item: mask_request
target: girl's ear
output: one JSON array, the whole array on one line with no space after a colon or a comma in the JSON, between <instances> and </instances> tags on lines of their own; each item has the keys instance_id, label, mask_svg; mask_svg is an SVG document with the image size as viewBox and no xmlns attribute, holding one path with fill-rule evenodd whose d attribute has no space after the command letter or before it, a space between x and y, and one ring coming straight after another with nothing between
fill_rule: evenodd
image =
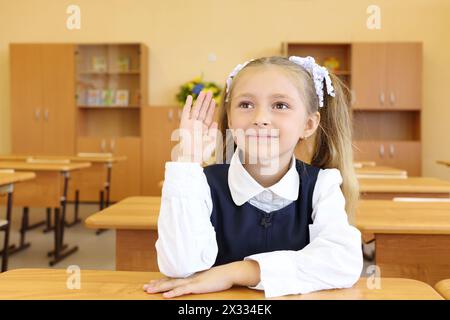
<instances>
[{"instance_id":1,"label":"girl's ear","mask_svg":"<svg viewBox=\"0 0 450 320\"><path fill-rule=\"evenodd\" d=\"M317 129L319 125L320 121L320 113L317 111L308 116L305 126L303 136L303 138L307 138L313 135L314 133Z\"/></svg>"}]
</instances>

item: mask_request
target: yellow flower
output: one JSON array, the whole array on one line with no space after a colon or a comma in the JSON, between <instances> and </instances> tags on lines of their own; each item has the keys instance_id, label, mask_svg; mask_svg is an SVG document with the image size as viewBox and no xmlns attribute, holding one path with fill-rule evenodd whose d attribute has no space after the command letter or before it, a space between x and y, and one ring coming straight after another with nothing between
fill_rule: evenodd
<instances>
[{"instance_id":1,"label":"yellow flower","mask_svg":"<svg viewBox=\"0 0 450 320\"><path fill-rule=\"evenodd\" d=\"M199 83L202 81L201 76L199 76L197 77L192 80L192 82Z\"/></svg>"},{"instance_id":2,"label":"yellow flower","mask_svg":"<svg viewBox=\"0 0 450 320\"><path fill-rule=\"evenodd\" d=\"M216 94L218 92L218 88L216 87L209 87L210 91L214 94Z\"/></svg>"}]
</instances>

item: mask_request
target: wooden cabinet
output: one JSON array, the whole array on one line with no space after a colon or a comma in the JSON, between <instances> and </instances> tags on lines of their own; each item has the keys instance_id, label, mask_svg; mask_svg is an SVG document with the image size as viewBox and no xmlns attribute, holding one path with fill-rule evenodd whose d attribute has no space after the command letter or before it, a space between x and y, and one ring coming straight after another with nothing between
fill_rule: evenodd
<instances>
[{"instance_id":1,"label":"wooden cabinet","mask_svg":"<svg viewBox=\"0 0 450 320\"><path fill-rule=\"evenodd\" d=\"M62 155L73 154L75 150L75 81L74 46L69 44L10 44L11 99L12 153L19 153L55 155Z\"/></svg>"},{"instance_id":2,"label":"wooden cabinet","mask_svg":"<svg viewBox=\"0 0 450 320\"><path fill-rule=\"evenodd\" d=\"M321 64L332 57L340 62L337 70L332 70L335 74L340 75L344 82L349 83L352 93L354 156L356 161L375 161L377 165L384 165L406 170L410 176L418 176L421 172L421 119L422 97L422 43L297 43L283 43L282 53L287 56L291 55L312 56ZM296 151L296 156L310 157L302 152L300 145Z\"/></svg>"},{"instance_id":3,"label":"wooden cabinet","mask_svg":"<svg viewBox=\"0 0 450 320\"><path fill-rule=\"evenodd\" d=\"M111 201L117 201L129 196L141 195L141 153L140 109L148 103L148 49L144 44L136 43L100 44L10 44L12 138L12 153L22 154L63 155L69 156L81 152L110 153L127 157L126 161L115 164L112 171ZM74 189L79 189L81 201L99 201L99 191L104 183L106 172L99 165L73 174L72 181L69 192L69 199L73 199Z\"/></svg>"},{"instance_id":4,"label":"wooden cabinet","mask_svg":"<svg viewBox=\"0 0 450 320\"><path fill-rule=\"evenodd\" d=\"M116 155L122 155L127 157L127 160L119 163L115 165L112 175L112 180L111 197L112 201L119 201L130 196L141 195L141 138L135 137L121 137L112 141L111 152Z\"/></svg>"},{"instance_id":5,"label":"wooden cabinet","mask_svg":"<svg viewBox=\"0 0 450 320\"><path fill-rule=\"evenodd\" d=\"M400 169L406 170L409 176L420 176L421 172L421 143L418 141L354 141L354 155L355 161L367 161L365 160L375 161L377 165L394 167Z\"/></svg>"},{"instance_id":6,"label":"wooden cabinet","mask_svg":"<svg viewBox=\"0 0 450 320\"><path fill-rule=\"evenodd\" d=\"M171 135L179 126L181 112L181 108L177 107L144 107L142 110L142 122L141 126L142 138L142 191L143 195L153 196L157 196L161 194L161 190L157 183L164 179L165 163L171 160L171 154L178 141L171 141Z\"/></svg>"},{"instance_id":7,"label":"wooden cabinet","mask_svg":"<svg viewBox=\"0 0 450 320\"><path fill-rule=\"evenodd\" d=\"M364 43L356 43L352 45L352 83L351 85L353 97L353 109L376 109L386 107L386 95L385 91L386 79L386 47L384 44Z\"/></svg>"},{"instance_id":8,"label":"wooden cabinet","mask_svg":"<svg viewBox=\"0 0 450 320\"><path fill-rule=\"evenodd\" d=\"M352 75L353 109L416 110L421 109L422 65L422 45L419 43L354 43L352 46Z\"/></svg>"}]
</instances>

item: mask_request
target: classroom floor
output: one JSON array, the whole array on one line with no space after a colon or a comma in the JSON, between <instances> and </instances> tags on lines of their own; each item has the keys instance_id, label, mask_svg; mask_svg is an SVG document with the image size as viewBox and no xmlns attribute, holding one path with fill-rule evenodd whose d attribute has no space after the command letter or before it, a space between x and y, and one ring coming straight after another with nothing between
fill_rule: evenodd
<instances>
[{"instance_id":1,"label":"classroom floor","mask_svg":"<svg viewBox=\"0 0 450 320\"><path fill-rule=\"evenodd\" d=\"M100 235L96 235L95 230L88 229L81 223L73 227L65 229L65 242L70 246L77 245L80 249L75 253L57 264L54 268L66 268L71 265L78 265L80 269L103 270L115 270L115 232L111 230L104 232ZM8 265L8 269L29 268L50 268L48 264L49 260L47 256L47 252L53 249L53 232L43 234L44 227L41 227L27 232L26 238L27 242L31 242L31 246L23 251L10 256ZM20 219L22 215L21 208L14 208L12 230L10 238L10 244L18 244L19 238ZM88 204L80 205L79 216L83 220L93 213L98 212L98 205ZM46 215L44 209L35 208L37 209L30 209L30 223L34 223L44 219ZM367 267L374 263L365 260L361 276L371 276L366 273ZM73 205L69 204L67 209L68 221L73 220ZM0 250L3 246L3 231L0 235ZM4 213L4 206L0 210L0 220ZM373 249L373 244L367 248L369 251Z\"/></svg>"}]
</instances>

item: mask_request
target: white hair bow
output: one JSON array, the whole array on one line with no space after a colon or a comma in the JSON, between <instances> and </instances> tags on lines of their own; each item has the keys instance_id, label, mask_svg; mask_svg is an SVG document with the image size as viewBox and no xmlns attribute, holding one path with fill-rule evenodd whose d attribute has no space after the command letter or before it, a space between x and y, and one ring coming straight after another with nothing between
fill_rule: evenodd
<instances>
[{"instance_id":1,"label":"white hair bow","mask_svg":"<svg viewBox=\"0 0 450 320\"><path fill-rule=\"evenodd\" d=\"M247 61L242 64L238 64L229 75L226 81L226 97L225 101L228 101L229 96L229 92L233 78L249 63L252 61L254 61L254 59L250 59L252 60Z\"/></svg>"},{"instance_id":2,"label":"white hair bow","mask_svg":"<svg viewBox=\"0 0 450 320\"><path fill-rule=\"evenodd\" d=\"M325 67L321 66L316 63L314 58L310 56L306 57L290 56L289 60L301 66L310 74L313 79L316 92L319 99L319 106L323 107L324 103L324 99L323 94L324 94L323 87L323 80L325 79L327 90L328 95L335 97L334 87L333 87L331 79L328 71Z\"/></svg>"},{"instance_id":3,"label":"white hair bow","mask_svg":"<svg viewBox=\"0 0 450 320\"><path fill-rule=\"evenodd\" d=\"M310 74L313 79L316 92L319 99L319 106L322 107L324 106L323 89L323 80L325 79L327 90L328 95L335 97L334 86L333 88L332 82L327 69L324 67L319 65L315 62L314 58L310 56L306 57L290 56L289 61L293 62L301 66ZM229 98L229 93L232 81L235 76L249 63L255 59L250 60L245 62L237 65L229 75L226 81L226 96L225 101L227 102Z\"/></svg>"}]
</instances>

